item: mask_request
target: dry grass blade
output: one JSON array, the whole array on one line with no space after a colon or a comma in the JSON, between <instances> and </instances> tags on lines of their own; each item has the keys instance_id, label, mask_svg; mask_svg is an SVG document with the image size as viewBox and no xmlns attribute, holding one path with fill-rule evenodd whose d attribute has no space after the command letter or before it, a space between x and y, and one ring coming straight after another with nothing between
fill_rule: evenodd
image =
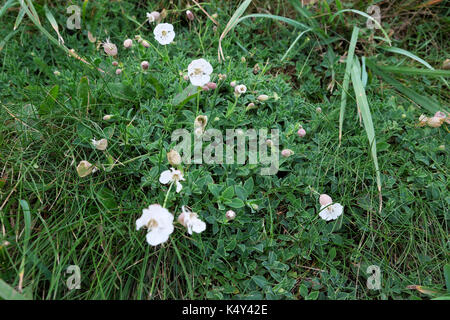
<instances>
[{"instance_id":1,"label":"dry grass blade","mask_svg":"<svg viewBox=\"0 0 450 320\"><path fill-rule=\"evenodd\" d=\"M219 24L213 17L208 14L208 12L197 2L198 1L192 0L202 11L206 16L207 14L207 16L212 22L218 26Z\"/></svg>"}]
</instances>

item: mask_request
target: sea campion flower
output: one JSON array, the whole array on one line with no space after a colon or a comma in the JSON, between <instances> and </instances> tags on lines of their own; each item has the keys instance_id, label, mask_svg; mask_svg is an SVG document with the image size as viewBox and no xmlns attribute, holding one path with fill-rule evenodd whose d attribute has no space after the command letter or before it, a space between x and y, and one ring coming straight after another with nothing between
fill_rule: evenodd
<instances>
[{"instance_id":1,"label":"sea campion flower","mask_svg":"<svg viewBox=\"0 0 450 320\"><path fill-rule=\"evenodd\" d=\"M166 23L160 23L155 27L153 32L156 40L162 45L166 45L171 43L174 39L175 35L174 29L172 24Z\"/></svg>"},{"instance_id":2,"label":"sea campion flower","mask_svg":"<svg viewBox=\"0 0 450 320\"><path fill-rule=\"evenodd\" d=\"M107 38L106 42L103 42L102 45L104 50L107 55L112 56L116 56L118 51L116 45L110 42L109 38Z\"/></svg>"},{"instance_id":3,"label":"sea campion flower","mask_svg":"<svg viewBox=\"0 0 450 320\"><path fill-rule=\"evenodd\" d=\"M182 188L182 184L179 182L185 180L181 171L173 168L169 170L163 171L160 176L159 181L159 182L163 184L174 183L176 184L176 192L178 193L180 192Z\"/></svg>"},{"instance_id":4,"label":"sea campion flower","mask_svg":"<svg viewBox=\"0 0 450 320\"><path fill-rule=\"evenodd\" d=\"M243 94L247 91L247 87L246 86L242 84L243 85L236 85L235 88L235 94L239 95Z\"/></svg>"},{"instance_id":5,"label":"sea campion flower","mask_svg":"<svg viewBox=\"0 0 450 320\"><path fill-rule=\"evenodd\" d=\"M201 220L198 218L198 214L194 212L192 212L185 208L185 206L182 206L182 212L179 216L177 220L181 224L186 227L189 234L192 235L192 232L199 233L200 233L206 230L206 223Z\"/></svg>"},{"instance_id":6,"label":"sea campion flower","mask_svg":"<svg viewBox=\"0 0 450 320\"><path fill-rule=\"evenodd\" d=\"M430 118L428 118L427 122L428 126L435 128L436 128L440 127L445 120L445 118L441 118L434 116Z\"/></svg>"},{"instance_id":7,"label":"sea campion flower","mask_svg":"<svg viewBox=\"0 0 450 320\"><path fill-rule=\"evenodd\" d=\"M192 85L201 87L207 84L210 80L210 76L213 71L211 64L207 61L205 59L201 58L202 59L193 60L188 66L188 75Z\"/></svg>"},{"instance_id":8,"label":"sea campion flower","mask_svg":"<svg viewBox=\"0 0 450 320\"><path fill-rule=\"evenodd\" d=\"M160 13L155 11L154 11L150 13L147 12L146 15L147 19L149 23L150 24L159 20L160 16Z\"/></svg>"},{"instance_id":9,"label":"sea campion flower","mask_svg":"<svg viewBox=\"0 0 450 320\"><path fill-rule=\"evenodd\" d=\"M321 205L319 215L322 219L328 221L332 220L336 220L343 212L343 207L341 204L332 202L332 198L326 194L322 194L319 198L319 201Z\"/></svg>"},{"instance_id":10,"label":"sea campion flower","mask_svg":"<svg viewBox=\"0 0 450 320\"><path fill-rule=\"evenodd\" d=\"M123 44L125 48L131 48L133 43L132 39L126 39Z\"/></svg>"},{"instance_id":11,"label":"sea campion flower","mask_svg":"<svg viewBox=\"0 0 450 320\"><path fill-rule=\"evenodd\" d=\"M426 117L423 113L421 116L420 114L419 121L419 126L421 127L426 125L428 121L428 117Z\"/></svg>"},{"instance_id":12,"label":"sea campion flower","mask_svg":"<svg viewBox=\"0 0 450 320\"><path fill-rule=\"evenodd\" d=\"M102 139L97 141L96 139L92 139L91 142L94 147L98 150L105 151L108 145L108 143L107 139Z\"/></svg>"},{"instance_id":13,"label":"sea campion flower","mask_svg":"<svg viewBox=\"0 0 450 320\"><path fill-rule=\"evenodd\" d=\"M167 241L170 235L174 230L173 221L174 217L169 211L158 204L152 204L147 209L143 209L143 212L140 218L136 220L136 231L145 226L148 230L146 237L147 242L152 246L156 246Z\"/></svg>"}]
</instances>

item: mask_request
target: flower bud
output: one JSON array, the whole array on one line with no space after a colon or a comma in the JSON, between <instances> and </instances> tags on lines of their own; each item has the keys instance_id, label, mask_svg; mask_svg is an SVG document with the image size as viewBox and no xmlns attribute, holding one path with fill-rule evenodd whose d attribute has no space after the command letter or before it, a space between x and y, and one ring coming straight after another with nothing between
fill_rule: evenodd
<instances>
[{"instance_id":1,"label":"flower bud","mask_svg":"<svg viewBox=\"0 0 450 320\"><path fill-rule=\"evenodd\" d=\"M294 152L290 149L283 149L281 152L281 154L282 156L287 158L288 157L294 154Z\"/></svg>"},{"instance_id":2,"label":"flower bud","mask_svg":"<svg viewBox=\"0 0 450 320\"><path fill-rule=\"evenodd\" d=\"M227 77L227 75L225 74L218 74L219 81L220 79L221 81L226 79Z\"/></svg>"},{"instance_id":3,"label":"flower bud","mask_svg":"<svg viewBox=\"0 0 450 320\"><path fill-rule=\"evenodd\" d=\"M256 108L255 104L252 102L248 104L246 108L246 111Z\"/></svg>"},{"instance_id":4,"label":"flower bud","mask_svg":"<svg viewBox=\"0 0 450 320\"><path fill-rule=\"evenodd\" d=\"M123 44L125 48L131 48L132 46L132 39L126 39Z\"/></svg>"},{"instance_id":5,"label":"flower bud","mask_svg":"<svg viewBox=\"0 0 450 320\"><path fill-rule=\"evenodd\" d=\"M182 160L180 155L177 151L172 149L168 154L167 152L167 157L169 164L173 166L177 166L181 164L181 160Z\"/></svg>"},{"instance_id":6,"label":"flower bud","mask_svg":"<svg viewBox=\"0 0 450 320\"><path fill-rule=\"evenodd\" d=\"M319 202L321 206L326 206L332 203L332 199L329 195L325 194L321 194L319 198Z\"/></svg>"},{"instance_id":7,"label":"flower bud","mask_svg":"<svg viewBox=\"0 0 450 320\"><path fill-rule=\"evenodd\" d=\"M442 69L443 68L445 70L450 70L450 59L446 59L443 63Z\"/></svg>"},{"instance_id":8,"label":"flower bud","mask_svg":"<svg viewBox=\"0 0 450 320\"><path fill-rule=\"evenodd\" d=\"M121 69L116 69L115 73L117 74L115 75L119 75L123 72L122 71Z\"/></svg>"},{"instance_id":9,"label":"flower bud","mask_svg":"<svg viewBox=\"0 0 450 320\"><path fill-rule=\"evenodd\" d=\"M321 113L322 111L321 107L317 107L316 110L317 113Z\"/></svg>"},{"instance_id":10,"label":"flower bud","mask_svg":"<svg viewBox=\"0 0 450 320\"><path fill-rule=\"evenodd\" d=\"M445 145L439 145L438 148L438 150L443 151L445 151Z\"/></svg>"},{"instance_id":11,"label":"flower bud","mask_svg":"<svg viewBox=\"0 0 450 320\"><path fill-rule=\"evenodd\" d=\"M217 84L213 82L208 82L206 85L209 89L214 90L217 88Z\"/></svg>"},{"instance_id":12,"label":"flower bud","mask_svg":"<svg viewBox=\"0 0 450 320\"><path fill-rule=\"evenodd\" d=\"M195 18L193 13L189 10L187 10L186 13L187 19L191 21L195 20L193 19Z\"/></svg>"},{"instance_id":13,"label":"flower bud","mask_svg":"<svg viewBox=\"0 0 450 320\"><path fill-rule=\"evenodd\" d=\"M230 210L226 212L226 216L227 220L234 220L236 216L236 213L232 210Z\"/></svg>"},{"instance_id":14,"label":"flower bud","mask_svg":"<svg viewBox=\"0 0 450 320\"><path fill-rule=\"evenodd\" d=\"M105 115L103 118L104 121L106 121L110 120L113 116L111 115Z\"/></svg>"},{"instance_id":15,"label":"flower bud","mask_svg":"<svg viewBox=\"0 0 450 320\"><path fill-rule=\"evenodd\" d=\"M116 45L110 42L108 38L107 41L103 43L102 43L104 51L107 55L112 56L116 56L118 51Z\"/></svg>"},{"instance_id":16,"label":"flower bud","mask_svg":"<svg viewBox=\"0 0 450 320\"><path fill-rule=\"evenodd\" d=\"M118 66L118 62L117 61L113 61L112 64L114 66Z\"/></svg>"},{"instance_id":17,"label":"flower bud","mask_svg":"<svg viewBox=\"0 0 450 320\"><path fill-rule=\"evenodd\" d=\"M61 73L57 70L56 70L52 73L56 76L60 76Z\"/></svg>"},{"instance_id":18,"label":"flower bud","mask_svg":"<svg viewBox=\"0 0 450 320\"><path fill-rule=\"evenodd\" d=\"M212 18L217 19L218 17L218 13L214 13L212 16Z\"/></svg>"},{"instance_id":19,"label":"flower bud","mask_svg":"<svg viewBox=\"0 0 450 320\"><path fill-rule=\"evenodd\" d=\"M245 57L241 57L241 62L244 63L246 62L246 58Z\"/></svg>"},{"instance_id":20,"label":"flower bud","mask_svg":"<svg viewBox=\"0 0 450 320\"><path fill-rule=\"evenodd\" d=\"M144 61L141 63L141 67L143 70L147 70L149 67L149 63L148 61Z\"/></svg>"},{"instance_id":21,"label":"flower bud","mask_svg":"<svg viewBox=\"0 0 450 320\"><path fill-rule=\"evenodd\" d=\"M445 119L437 117L433 116L435 117L428 118L427 125L431 127L436 128L441 126Z\"/></svg>"},{"instance_id":22,"label":"flower bud","mask_svg":"<svg viewBox=\"0 0 450 320\"><path fill-rule=\"evenodd\" d=\"M260 102L267 101L269 98L269 96L264 94L260 95L257 97L257 100L262 101Z\"/></svg>"},{"instance_id":23,"label":"flower bud","mask_svg":"<svg viewBox=\"0 0 450 320\"><path fill-rule=\"evenodd\" d=\"M189 80L189 76L188 75L184 75L183 78L186 82L187 81Z\"/></svg>"},{"instance_id":24,"label":"flower bud","mask_svg":"<svg viewBox=\"0 0 450 320\"><path fill-rule=\"evenodd\" d=\"M202 90L205 91L209 91L209 87L207 85L203 85L205 86L202 86Z\"/></svg>"},{"instance_id":25,"label":"flower bud","mask_svg":"<svg viewBox=\"0 0 450 320\"><path fill-rule=\"evenodd\" d=\"M146 40L142 40L141 43L141 45L145 47L145 48L149 48L150 46L150 45Z\"/></svg>"},{"instance_id":26,"label":"flower bud","mask_svg":"<svg viewBox=\"0 0 450 320\"><path fill-rule=\"evenodd\" d=\"M301 128L297 131L298 136L300 137L304 137L306 134L306 133L305 129Z\"/></svg>"},{"instance_id":27,"label":"flower bud","mask_svg":"<svg viewBox=\"0 0 450 320\"><path fill-rule=\"evenodd\" d=\"M237 83L235 82L237 81L232 81L231 83L230 81L230 86L233 87L235 87Z\"/></svg>"}]
</instances>

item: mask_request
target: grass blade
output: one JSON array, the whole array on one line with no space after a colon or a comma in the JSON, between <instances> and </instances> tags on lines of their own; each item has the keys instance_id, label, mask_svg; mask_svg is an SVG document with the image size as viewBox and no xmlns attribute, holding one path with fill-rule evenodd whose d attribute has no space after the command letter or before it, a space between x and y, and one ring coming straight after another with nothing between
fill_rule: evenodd
<instances>
[{"instance_id":1,"label":"grass blade","mask_svg":"<svg viewBox=\"0 0 450 320\"><path fill-rule=\"evenodd\" d=\"M230 31L237 25L239 19L250 4L252 0L245 0L238 8L230 19L225 28L219 39L218 54L218 59L220 63L223 60L225 60L223 52L221 42L222 44L222 41L228 33Z\"/></svg>"},{"instance_id":2,"label":"grass blade","mask_svg":"<svg viewBox=\"0 0 450 320\"><path fill-rule=\"evenodd\" d=\"M342 88L341 103L339 121L339 145L341 144L343 123L346 105L347 99L347 95L349 84L351 70L353 62L354 53L358 37L359 32L359 28L355 26L353 30L349 48L346 67Z\"/></svg>"},{"instance_id":3,"label":"grass blade","mask_svg":"<svg viewBox=\"0 0 450 320\"><path fill-rule=\"evenodd\" d=\"M44 7L45 14L48 20L57 34L58 38L58 41L62 44L64 44L64 40L60 34L58 25L53 15L46 5Z\"/></svg>"},{"instance_id":4,"label":"grass blade","mask_svg":"<svg viewBox=\"0 0 450 320\"><path fill-rule=\"evenodd\" d=\"M351 77L355 95L357 103L360 109L364 127L369 141L372 159L373 159L376 175L377 186L379 194L379 210L381 213L382 206L381 179L379 167L377 158L376 141L374 127L370 110L367 98L361 79L361 69L358 61L355 57L351 70Z\"/></svg>"},{"instance_id":5,"label":"grass blade","mask_svg":"<svg viewBox=\"0 0 450 320\"><path fill-rule=\"evenodd\" d=\"M421 95L411 89L408 88L401 83L397 80L391 77L376 66L376 64L369 59L366 59L366 64L373 72L375 74L379 76L386 82L393 86L396 90L403 94L410 99L415 103L420 105L429 111L429 112L434 113L442 109L441 104L430 97Z\"/></svg>"},{"instance_id":6,"label":"grass blade","mask_svg":"<svg viewBox=\"0 0 450 320\"><path fill-rule=\"evenodd\" d=\"M391 73L401 74L408 75L420 75L434 77L450 77L450 70L435 70L415 68L406 67L384 66L377 66L380 70L385 71Z\"/></svg>"},{"instance_id":7,"label":"grass blade","mask_svg":"<svg viewBox=\"0 0 450 320\"><path fill-rule=\"evenodd\" d=\"M298 42L302 35L306 33L307 32L311 31L313 29L308 29L306 30L301 32L293 42L285 53L281 59L281 61L283 61L295 45Z\"/></svg>"}]
</instances>

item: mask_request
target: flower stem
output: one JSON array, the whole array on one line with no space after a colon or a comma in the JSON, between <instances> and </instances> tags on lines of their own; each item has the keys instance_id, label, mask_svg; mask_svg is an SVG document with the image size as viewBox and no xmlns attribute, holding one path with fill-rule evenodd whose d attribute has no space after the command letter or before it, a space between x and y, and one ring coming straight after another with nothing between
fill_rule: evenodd
<instances>
[{"instance_id":1,"label":"flower stem","mask_svg":"<svg viewBox=\"0 0 450 320\"><path fill-rule=\"evenodd\" d=\"M168 191L167 191L165 199L163 204L163 208L167 207L166 206L166 203L168 199L168 197L170 193L172 187L174 183L174 180L170 185Z\"/></svg>"}]
</instances>

